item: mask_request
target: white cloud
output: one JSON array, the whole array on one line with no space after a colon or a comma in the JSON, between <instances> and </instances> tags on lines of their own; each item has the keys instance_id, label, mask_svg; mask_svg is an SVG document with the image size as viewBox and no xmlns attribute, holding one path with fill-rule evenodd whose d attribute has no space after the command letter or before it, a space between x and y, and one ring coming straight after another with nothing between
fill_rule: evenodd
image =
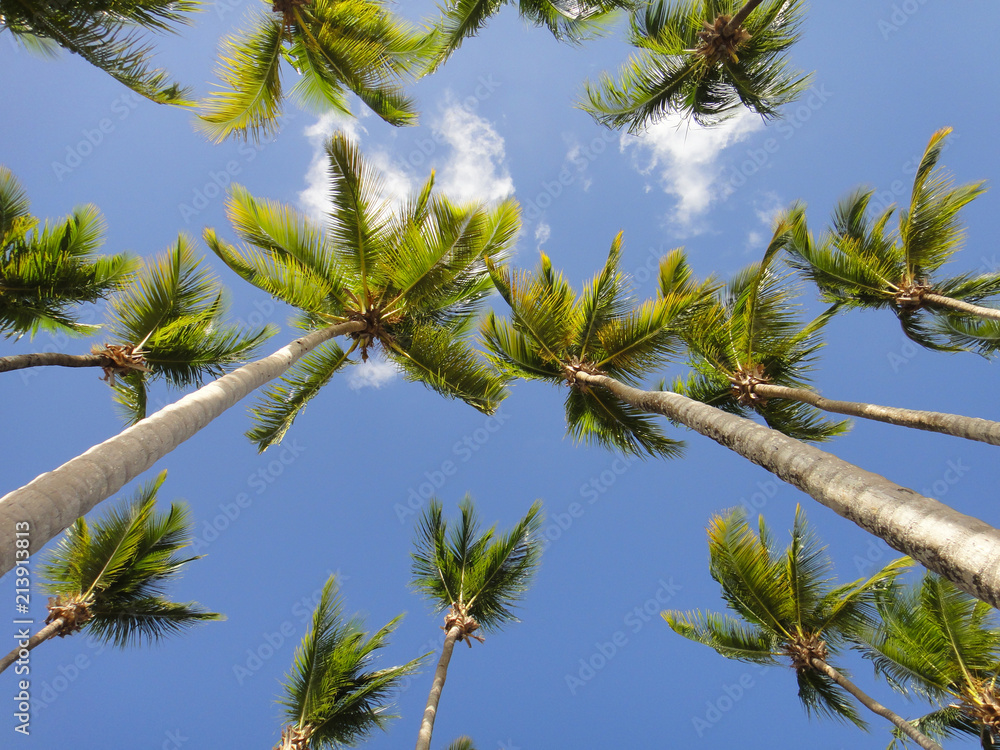
<instances>
[{"instance_id":1,"label":"white cloud","mask_svg":"<svg viewBox=\"0 0 1000 750\"><path fill-rule=\"evenodd\" d=\"M367 132L357 119L332 110L320 116L317 122L305 129L304 134L313 146L313 154L306 176L307 188L298 194L299 204L311 219L322 222L327 210L328 198L327 192L329 186L327 161L325 148L332 134L338 130L343 132L355 142L360 142L361 134Z\"/></svg>"},{"instance_id":2,"label":"white cloud","mask_svg":"<svg viewBox=\"0 0 1000 750\"><path fill-rule=\"evenodd\" d=\"M669 117L650 127L639 136L623 135L620 140L620 150L635 149L636 167L641 174L655 176L665 193L676 197L677 203L668 217L678 224L679 233L696 233L701 230L698 221L719 194L715 184L719 176L718 157L724 149L742 141L764 127L760 117L747 111L733 117L721 125L711 128L705 128L686 120Z\"/></svg>"},{"instance_id":3,"label":"white cloud","mask_svg":"<svg viewBox=\"0 0 1000 750\"><path fill-rule=\"evenodd\" d=\"M400 371L396 364L377 355L365 362L359 363L351 367L348 377L348 386L353 390L358 390L369 387L378 389L394 380Z\"/></svg>"},{"instance_id":4,"label":"white cloud","mask_svg":"<svg viewBox=\"0 0 1000 750\"><path fill-rule=\"evenodd\" d=\"M766 192L754 202L754 211L758 219L767 231L752 230L748 233L746 248L748 252L762 250L770 240L773 234L775 222L779 214L783 212L785 208L777 194L773 192Z\"/></svg>"},{"instance_id":5,"label":"white cloud","mask_svg":"<svg viewBox=\"0 0 1000 750\"><path fill-rule=\"evenodd\" d=\"M487 120L464 108L449 94L436 125L436 129L445 143L452 148L452 152L438 173L438 186L445 195L456 201L482 200L494 201L509 197L514 191L513 181L504 160L505 155L504 140Z\"/></svg>"},{"instance_id":6,"label":"white cloud","mask_svg":"<svg viewBox=\"0 0 1000 750\"><path fill-rule=\"evenodd\" d=\"M538 244L538 248L540 249L542 245L550 239L551 235L551 226L543 221L540 221L536 226L534 236L535 239Z\"/></svg>"}]
</instances>

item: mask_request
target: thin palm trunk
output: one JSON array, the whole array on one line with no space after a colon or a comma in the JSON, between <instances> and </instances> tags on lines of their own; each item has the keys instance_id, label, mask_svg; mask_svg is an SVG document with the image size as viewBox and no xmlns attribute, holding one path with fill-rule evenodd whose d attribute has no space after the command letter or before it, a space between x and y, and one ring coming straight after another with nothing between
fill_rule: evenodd
<instances>
[{"instance_id":1,"label":"thin palm trunk","mask_svg":"<svg viewBox=\"0 0 1000 750\"><path fill-rule=\"evenodd\" d=\"M926 292L922 295L923 302L933 306L964 313L983 318L994 320L1000 320L1000 309L984 307L976 305L948 297L932 293Z\"/></svg>"},{"instance_id":2,"label":"thin palm trunk","mask_svg":"<svg viewBox=\"0 0 1000 750\"><path fill-rule=\"evenodd\" d=\"M42 352L38 353L29 353L0 357L0 373L33 367L46 366L77 367L101 367L108 361L100 355L93 354L85 355L75 355L52 352Z\"/></svg>"},{"instance_id":3,"label":"thin palm trunk","mask_svg":"<svg viewBox=\"0 0 1000 750\"><path fill-rule=\"evenodd\" d=\"M946 434L1000 446L1000 422L952 414L883 406L859 402L840 401L827 399L810 390L769 384L756 384L753 389L754 393L764 398L774 398L792 400L805 403L825 411L903 426Z\"/></svg>"},{"instance_id":4,"label":"thin palm trunk","mask_svg":"<svg viewBox=\"0 0 1000 750\"><path fill-rule=\"evenodd\" d=\"M259 387L281 376L298 360L317 346L337 336L363 330L367 324L362 321L350 321L311 333L292 342L269 356L246 365L208 384L53 470L37 477L28 484L0 498L0 576L12 569L15 563L15 529L25 529L14 524L28 522L30 531L31 550L35 551L97 505Z\"/></svg>"},{"instance_id":5,"label":"thin palm trunk","mask_svg":"<svg viewBox=\"0 0 1000 750\"><path fill-rule=\"evenodd\" d=\"M448 667L456 641L462 630L461 626L453 625L448 631L445 638L440 659L436 669L433 682L423 716L416 745L416 750L429 750L430 746L433 728L441 693L446 680Z\"/></svg>"},{"instance_id":6,"label":"thin palm trunk","mask_svg":"<svg viewBox=\"0 0 1000 750\"><path fill-rule=\"evenodd\" d=\"M65 623L64 618L57 618L30 637L26 646L23 647L19 646L15 648L7 655L0 660L0 674L4 671L12 664L19 659L22 649L31 650L47 640L55 636L59 630Z\"/></svg>"},{"instance_id":7,"label":"thin palm trunk","mask_svg":"<svg viewBox=\"0 0 1000 750\"><path fill-rule=\"evenodd\" d=\"M897 714L876 701L868 695L850 680L822 659L812 658L811 665L847 691L868 709L891 722L921 747L927 750L942 750L941 746L917 730L914 725Z\"/></svg>"},{"instance_id":8,"label":"thin palm trunk","mask_svg":"<svg viewBox=\"0 0 1000 750\"><path fill-rule=\"evenodd\" d=\"M646 412L661 414L706 436L764 468L813 497L817 501L954 583L957 587L995 607L1000 607L1000 530L873 473L761 425L669 391L643 391L602 375L594 375L579 371L575 374L579 383L602 387L627 403Z\"/></svg>"},{"instance_id":9,"label":"thin palm trunk","mask_svg":"<svg viewBox=\"0 0 1000 750\"><path fill-rule=\"evenodd\" d=\"M741 26L752 11L764 1L762 0L749 0L726 25L722 33L723 35L730 34Z\"/></svg>"}]
</instances>

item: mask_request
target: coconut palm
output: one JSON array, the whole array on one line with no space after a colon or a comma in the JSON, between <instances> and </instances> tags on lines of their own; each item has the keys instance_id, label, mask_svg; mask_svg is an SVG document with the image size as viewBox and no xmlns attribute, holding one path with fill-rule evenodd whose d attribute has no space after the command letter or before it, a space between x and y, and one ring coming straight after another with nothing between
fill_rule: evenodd
<instances>
[{"instance_id":1,"label":"coconut palm","mask_svg":"<svg viewBox=\"0 0 1000 750\"><path fill-rule=\"evenodd\" d=\"M567 420L572 434L632 453L673 454L678 443L663 436L649 417L659 415L708 437L762 467L956 584L960 589L1000 607L1000 530L818 449L751 421L671 391L641 389L612 376L603 363L605 347L630 339L635 345L627 359L614 362L614 367L636 381L648 376L647 363L658 363L668 338L654 323L651 302L631 311L624 289L628 279L618 271L614 255L598 279L605 279L580 298L600 300L601 346L592 357L580 358L574 335L582 309L546 260L534 277L494 267L495 282L511 309L510 321L494 316L487 317L482 335L495 363L507 376L555 381L560 371L562 383L571 390L567 403ZM666 305L692 312L691 288L697 286L688 278L682 282L669 260L661 265L661 297L672 299ZM658 319L673 327L682 327L685 316L664 314ZM593 393L592 411L583 412ZM636 336L640 321L645 332Z\"/></svg>"},{"instance_id":2,"label":"coconut palm","mask_svg":"<svg viewBox=\"0 0 1000 750\"><path fill-rule=\"evenodd\" d=\"M458 206L433 193L432 179L406 204L398 207L379 197L379 176L347 139L336 134L329 145L332 205L328 227L323 231L286 206L253 198L242 188L234 187L227 207L239 235L256 247L236 249L207 230L208 243L241 275L302 310L299 321L309 332L267 357L244 366L208 384L23 487L0 498L0 575L14 565L14 523L31 521L33 547L42 544L260 386L278 378L315 349L257 409L258 423L251 433L261 448L276 442L313 395L360 349L362 359L376 346L408 376L448 396L457 397L490 414L504 395L503 383L466 343L463 335L491 283L483 258L502 255L513 241L519 225L516 205L508 200L490 209L478 205ZM338 336L353 337L347 353L329 341Z\"/></svg>"},{"instance_id":3,"label":"coconut palm","mask_svg":"<svg viewBox=\"0 0 1000 750\"><path fill-rule=\"evenodd\" d=\"M717 303L701 312L682 332L693 357L694 375L676 382L673 390L740 416L759 413L771 427L799 440L823 441L846 430L849 423L824 421L818 414L820 410L957 436L1000 445L1000 422L957 415L827 399L808 387L808 371L822 343L821 331L836 309L828 309L806 325L800 322L793 299L796 290L772 268L773 253L737 274L720 295ZM770 248L779 249L788 224L779 221Z\"/></svg>"},{"instance_id":4,"label":"coconut palm","mask_svg":"<svg viewBox=\"0 0 1000 750\"><path fill-rule=\"evenodd\" d=\"M915 722L921 731L946 738L959 734L971 734L981 738L984 748L1000 746L1000 692L996 685L1000 662L1000 629L990 606L969 596L938 576L928 573L920 583L912 586L895 586L879 595L879 618L875 625L858 633L866 658L871 658L877 671L902 693L912 692L939 704L939 709Z\"/></svg>"},{"instance_id":5,"label":"coconut palm","mask_svg":"<svg viewBox=\"0 0 1000 750\"><path fill-rule=\"evenodd\" d=\"M635 0L516 0L518 13L525 22L535 26L547 28L556 39L577 43L600 31L610 14L619 9L632 9ZM475 36L504 5L513 4L513 0L449 0L441 8L441 17L436 21L424 42L429 62L428 72L433 71L450 57L468 37Z\"/></svg>"},{"instance_id":6,"label":"coconut palm","mask_svg":"<svg viewBox=\"0 0 1000 750\"><path fill-rule=\"evenodd\" d=\"M156 496L167 475L162 471L155 480L140 487L132 499L90 527L83 517L77 520L41 566L42 589L51 595L45 627L30 637L26 645L15 649L0 661L1 672L21 656L54 636L63 637L84 629L98 640L120 648L156 641L178 633L199 622L224 619L222 615L204 610L195 603L175 603L163 598L164 586L179 575L183 566L201 556L183 558L175 554L191 543L192 520L184 504L172 503L169 512L155 513Z\"/></svg>"},{"instance_id":7,"label":"coconut palm","mask_svg":"<svg viewBox=\"0 0 1000 750\"><path fill-rule=\"evenodd\" d=\"M283 102L282 72L284 60L301 76L293 92L304 105L351 114L345 94L352 92L380 118L394 125L414 125L417 116L413 103L401 89L411 66L416 64L421 36L390 12L380 0L277 0L267 9L256 8L247 27L224 41L218 72L223 84L201 103L198 127L217 143L233 135L246 139L260 140L276 133Z\"/></svg>"},{"instance_id":8,"label":"coconut palm","mask_svg":"<svg viewBox=\"0 0 1000 750\"><path fill-rule=\"evenodd\" d=\"M744 6L735 0L655 0L633 15L629 42L641 51L624 65L617 80L604 73L597 83L586 83L586 100L581 106L599 122L614 129L628 127L629 132L637 133L671 113L692 118L697 124L714 126L744 107L768 120L779 116L778 108L796 98L807 87L809 77L789 70L783 56L796 40L803 12L801 0L749 0Z\"/></svg>"},{"instance_id":9,"label":"coconut palm","mask_svg":"<svg viewBox=\"0 0 1000 750\"><path fill-rule=\"evenodd\" d=\"M284 697L280 700L287 722L275 750L316 750L352 747L365 740L377 729L384 729L386 722L393 717L386 712L385 701L400 688L399 682L415 671L422 657L400 666L371 670L375 652L388 645L388 638L403 617L396 617L370 636L363 629L365 623L359 618L344 619L342 600L337 592L335 579L332 575L324 586L312 619L312 624L296 651L292 668L283 686Z\"/></svg>"},{"instance_id":10,"label":"coconut palm","mask_svg":"<svg viewBox=\"0 0 1000 750\"><path fill-rule=\"evenodd\" d=\"M274 332L271 326L247 332L224 322L223 288L194 253L191 239L181 234L175 245L157 258L149 260L126 288L111 297L109 307L108 338L101 347L95 346L91 354L79 355L50 352L23 354L0 357L0 372L36 366L100 367L115 391L116 398L130 424L146 417L148 386L152 381L161 380L177 388L201 385L206 378L219 377L232 365L246 360L260 344Z\"/></svg>"},{"instance_id":11,"label":"coconut palm","mask_svg":"<svg viewBox=\"0 0 1000 750\"><path fill-rule=\"evenodd\" d=\"M413 586L431 601L436 611L445 613L445 638L418 736L416 750L429 750L434 722L455 643L464 641L471 648L473 639L482 643L484 639L477 632L494 632L516 619L513 610L515 603L524 595L540 561L542 512L540 502L535 502L524 517L506 534L498 535L495 526L481 533L477 516L471 498L467 496L459 504L462 519L450 529L443 517L440 501L432 500L419 523L413 556Z\"/></svg>"},{"instance_id":12,"label":"coconut palm","mask_svg":"<svg viewBox=\"0 0 1000 750\"><path fill-rule=\"evenodd\" d=\"M28 49L51 56L61 47L75 54L104 71L137 93L157 103L188 105L189 90L172 81L166 70L150 68L151 46L143 42L143 31L158 33L175 31L177 26L190 24L190 14L201 9L201 0L114 0L97 3L87 0L62 0L58 2L40 2L36 0L0 0L0 32L9 31L15 40Z\"/></svg>"},{"instance_id":13,"label":"coconut palm","mask_svg":"<svg viewBox=\"0 0 1000 750\"><path fill-rule=\"evenodd\" d=\"M834 212L831 231L817 243L807 231L801 206L790 213L789 220L795 227L789 247L789 262L818 286L824 298L841 306L894 310L905 334L919 345L939 350L977 349L985 355L995 352L1000 342L1000 309L979 304L1000 294L1000 273L965 274L944 278L934 277L961 247L965 236L959 220L959 210L985 191L983 181L954 187L951 178L936 167L950 127L934 132L917 168L908 209L898 213L898 228L894 231L887 226L897 208L890 206L872 218L869 209L875 190L859 188L839 203Z\"/></svg>"},{"instance_id":14,"label":"coconut palm","mask_svg":"<svg viewBox=\"0 0 1000 750\"><path fill-rule=\"evenodd\" d=\"M104 221L97 208L89 204L76 208L70 216L38 227L38 219L29 213L30 202L21 184L7 167L0 166L0 334L8 338L48 331L78 336L92 333L97 327L84 323L75 307L107 297L125 284L135 266L135 260L124 254L101 256L95 255L103 241Z\"/></svg>"},{"instance_id":15,"label":"coconut palm","mask_svg":"<svg viewBox=\"0 0 1000 750\"><path fill-rule=\"evenodd\" d=\"M721 585L724 600L737 617L708 612L683 613L673 610L661 613L674 632L711 647L726 658L766 665L777 665L787 657L796 673L800 699L808 713L834 717L867 728L848 695L891 722L928 750L941 750L938 745L914 729L913 725L875 701L850 680L846 672L830 664L856 629L872 624L876 594L888 586L911 563L907 557L893 561L867 579L835 586L830 576L832 563L807 525L804 512L797 508L789 546L782 556L778 554L770 531L761 516L758 536L751 531L742 508L714 518L708 527L711 576Z\"/></svg>"}]
</instances>

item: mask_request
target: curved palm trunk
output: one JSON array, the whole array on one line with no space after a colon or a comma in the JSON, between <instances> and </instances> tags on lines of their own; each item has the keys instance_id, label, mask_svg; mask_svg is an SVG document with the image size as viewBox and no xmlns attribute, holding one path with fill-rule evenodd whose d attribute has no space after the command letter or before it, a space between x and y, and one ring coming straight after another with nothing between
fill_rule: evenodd
<instances>
[{"instance_id":1,"label":"curved palm trunk","mask_svg":"<svg viewBox=\"0 0 1000 750\"><path fill-rule=\"evenodd\" d=\"M41 366L82 367L100 367L104 365L106 359L99 355L74 355L52 352L41 352L39 353L29 353L0 357L0 372L4 372Z\"/></svg>"},{"instance_id":2,"label":"curved palm trunk","mask_svg":"<svg viewBox=\"0 0 1000 750\"><path fill-rule=\"evenodd\" d=\"M416 746L416 750L430 750L430 745L433 728L440 697L447 675L447 671L456 641L462 630L460 625L453 625L447 632L442 649L442 653L435 671L434 678L419 730Z\"/></svg>"},{"instance_id":3,"label":"curved palm trunk","mask_svg":"<svg viewBox=\"0 0 1000 750\"><path fill-rule=\"evenodd\" d=\"M873 473L761 425L669 391L642 391L605 376L576 372L577 381L602 387L627 403L646 412L661 414L702 434L759 465L810 495L817 501L954 583L957 587L995 607L1000 607L1000 530Z\"/></svg>"},{"instance_id":4,"label":"curved palm trunk","mask_svg":"<svg viewBox=\"0 0 1000 750\"><path fill-rule=\"evenodd\" d=\"M53 637L65 623L64 618L57 618L30 637L27 644L24 648L29 651ZM18 646L0 660L0 674L4 671L19 658L22 647Z\"/></svg>"},{"instance_id":5,"label":"curved palm trunk","mask_svg":"<svg viewBox=\"0 0 1000 750\"><path fill-rule=\"evenodd\" d=\"M1000 422L952 414L896 408L857 402L830 400L810 390L767 384L756 384L753 389L754 393L764 398L777 398L803 402L825 411L903 426L946 434L1000 446Z\"/></svg>"},{"instance_id":6,"label":"curved palm trunk","mask_svg":"<svg viewBox=\"0 0 1000 750\"><path fill-rule=\"evenodd\" d=\"M908 721L879 703L869 696L833 667L821 659L813 658L810 664L816 669L824 674L837 684L846 690L868 709L891 722L901 731L926 750L942 750L940 745L920 732Z\"/></svg>"},{"instance_id":7,"label":"curved palm trunk","mask_svg":"<svg viewBox=\"0 0 1000 750\"><path fill-rule=\"evenodd\" d=\"M336 336L364 329L364 321L350 321L311 333L294 341L269 356L244 366L208 384L53 470L37 477L28 484L0 498L0 576L9 571L15 564L15 528L17 523L29 522L32 553L139 474L146 470L229 408L261 386L285 373L292 364L320 344Z\"/></svg>"},{"instance_id":8,"label":"curved palm trunk","mask_svg":"<svg viewBox=\"0 0 1000 750\"><path fill-rule=\"evenodd\" d=\"M923 301L933 306L964 313L983 318L995 320L1000 320L1000 309L984 307L929 292L925 292L922 296Z\"/></svg>"}]
</instances>

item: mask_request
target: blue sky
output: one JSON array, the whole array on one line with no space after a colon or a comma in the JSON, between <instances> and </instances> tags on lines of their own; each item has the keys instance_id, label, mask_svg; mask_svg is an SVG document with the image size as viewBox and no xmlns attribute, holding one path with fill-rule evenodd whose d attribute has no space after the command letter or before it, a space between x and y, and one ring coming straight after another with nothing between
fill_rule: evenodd
<instances>
[{"instance_id":1,"label":"blue sky","mask_svg":"<svg viewBox=\"0 0 1000 750\"><path fill-rule=\"evenodd\" d=\"M717 585L709 578L704 527L715 512L740 504L761 512L782 541L799 502L828 546L842 580L853 580L896 556L886 546L767 473L698 435L667 428L689 442L683 461L627 461L564 437L562 392L544 385L519 383L492 419L401 378L377 360L340 374L298 419L283 444L260 456L243 436L252 399L236 407L158 464L170 472L160 496L190 503L205 559L192 564L173 592L229 616L158 646L126 653L104 650L81 635L44 645L32 654L33 714L30 738L3 739L3 747L52 748L70 733L77 748L272 747L281 729L276 693L327 574L338 572L347 609L363 613L372 629L407 612L383 658L388 666L438 647L441 621L408 586L413 524L431 486L450 514L469 492L486 522L508 527L540 497L548 515L542 570L520 609L521 622L473 647L456 649L435 729L434 748L470 734L480 748L713 747L736 740L743 747L884 748L890 735L873 720L870 736L828 720L808 720L797 700L791 668L762 669L732 662L673 634L657 615L660 609L722 609ZM190 113L153 106L68 54L54 62L32 57L0 34L0 160L23 182L38 217L60 217L82 202L96 203L108 221L107 252L160 253L184 231L198 238L206 226L231 239L219 185L232 181L311 213L322 211L321 140L337 127L348 129L400 194L436 170L439 188L456 198L519 199L524 221L513 263L533 268L542 248L577 287L598 270L617 231L624 231L625 263L640 297L653 296L655 261L673 247L685 246L697 273L727 276L760 257L774 212L798 199L807 203L812 227L824 227L836 200L861 183L875 187L882 202L905 201L916 161L936 128L954 127L942 160L959 182L995 179L1000 170L993 30L1000 11L988 2L848 0L810 7L792 62L815 76L812 89L775 124L745 115L712 132L668 120L636 138L605 131L574 106L585 79L618 67L628 54L618 26L611 36L580 47L562 46L506 9L437 73L412 87L422 112L420 126L397 131L367 115L352 121L288 107L279 136L259 146L208 143L193 129ZM815 381L826 396L997 418L994 365L972 354L944 355L916 350L890 315L854 313L833 320ZM120 430L107 386L91 371L51 369L4 375L4 491L14 489ZM888 426L858 424L831 452L998 525L992 447ZM235 0L207 8L192 28L158 43L163 64L201 95L209 90L217 43L257 2ZM955 269L999 269L997 194L993 190L964 210L969 236ZM283 326L265 352L291 339L286 310L209 259L231 290L233 318ZM395 702L400 718L365 746L378 750L413 743L436 656ZM920 710L875 682L868 664L848 656L844 662L862 685L903 715ZM91 343L44 336L0 344L0 354L40 350L87 351ZM424 1L397 9L415 21L432 12ZM32 613L44 619L44 598L36 594ZM9 710L0 732L14 734ZM0 590L14 602L9 577ZM685 372L680 362L661 376ZM806 289L807 310L819 308Z\"/></svg>"}]
</instances>

